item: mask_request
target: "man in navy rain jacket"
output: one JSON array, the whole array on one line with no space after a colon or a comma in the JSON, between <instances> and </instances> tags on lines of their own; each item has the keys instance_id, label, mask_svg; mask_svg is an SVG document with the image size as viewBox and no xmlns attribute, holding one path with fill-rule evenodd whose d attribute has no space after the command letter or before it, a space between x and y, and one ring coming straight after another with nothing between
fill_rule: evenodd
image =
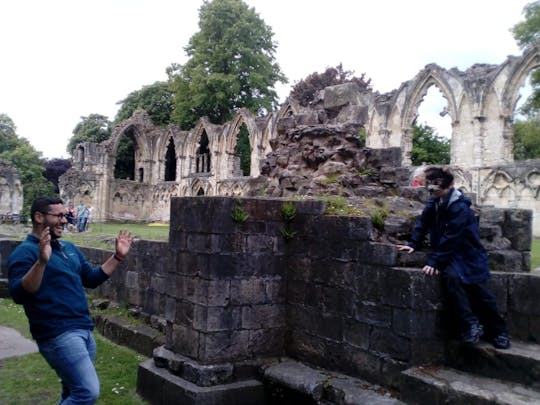
<instances>
[{"instance_id":1,"label":"man in navy rain jacket","mask_svg":"<svg viewBox=\"0 0 540 405\"><path fill-rule=\"evenodd\" d=\"M471 201L460 192L453 187L454 178L451 172L442 168L432 167L425 170L426 180L426 187L432 196L427 202L413 232L411 241L406 245L396 245L399 250L411 253L420 248L425 237L429 232L432 252L422 270L426 275L436 275L440 273L451 305L461 325L463 342L475 344L483 336L492 342L495 347L505 349L511 347L506 324L498 311L495 299L486 283L490 276L487 253L480 241L477 221L471 207Z\"/></svg>"}]
</instances>

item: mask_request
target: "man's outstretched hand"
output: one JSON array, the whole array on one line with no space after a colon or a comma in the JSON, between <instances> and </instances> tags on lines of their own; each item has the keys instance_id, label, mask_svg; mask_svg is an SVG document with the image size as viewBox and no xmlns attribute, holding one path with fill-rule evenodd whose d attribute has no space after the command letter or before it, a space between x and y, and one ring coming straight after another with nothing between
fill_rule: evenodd
<instances>
[{"instance_id":1,"label":"man's outstretched hand","mask_svg":"<svg viewBox=\"0 0 540 405\"><path fill-rule=\"evenodd\" d=\"M126 257L130 250L133 239L132 235L126 230L121 229L119 232L115 240L115 253L118 258L123 260Z\"/></svg>"}]
</instances>

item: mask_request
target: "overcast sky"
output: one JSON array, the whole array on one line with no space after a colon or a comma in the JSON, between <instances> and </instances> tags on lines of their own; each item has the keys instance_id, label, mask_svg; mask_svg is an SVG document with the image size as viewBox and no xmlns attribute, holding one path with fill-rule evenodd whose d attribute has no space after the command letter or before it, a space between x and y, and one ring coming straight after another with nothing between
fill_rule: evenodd
<instances>
[{"instance_id":1,"label":"overcast sky","mask_svg":"<svg viewBox=\"0 0 540 405\"><path fill-rule=\"evenodd\" d=\"M184 51L189 39L198 29L198 12L203 0L1 0L0 5L0 38L2 59L0 65L0 113L5 113L16 123L18 136L27 138L46 158L67 157L66 145L81 117L95 113L106 115L112 120L118 109L117 102L142 86L166 79L165 69L172 63L183 63L187 60ZM531 1L519 0L287 0L245 0L273 30L278 45L276 58L289 81L289 85L276 87L282 102L294 84L308 75L342 63L344 68L371 79L374 90L384 93L399 87L401 83L411 79L427 64L436 63L445 68L457 67L464 70L475 63L503 63L508 55L517 55L521 53L508 29L523 19L522 8Z\"/></svg>"}]
</instances>

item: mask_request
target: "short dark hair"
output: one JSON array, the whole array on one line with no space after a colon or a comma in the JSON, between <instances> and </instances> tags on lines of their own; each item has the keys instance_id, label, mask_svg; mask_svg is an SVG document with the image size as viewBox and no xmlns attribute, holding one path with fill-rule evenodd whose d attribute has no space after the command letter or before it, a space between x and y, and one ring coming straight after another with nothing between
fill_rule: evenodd
<instances>
[{"instance_id":1,"label":"short dark hair","mask_svg":"<svg viewBox=\"0 0 540 405\"><path fill-rule=\"evenodd\" d=\"M425 170L425 176L427 181L440 180L440 184L441 188L445 189L451 186L454 180L454 177L450 170L445 168L439 167L430 167Z\"/></svg>"},{"instance_id":2,"label":"short dark hair","mask_svg":"<svg viewBox=\"0 0 540 405\"><path fill-rule=\"evenodd\" d=\"M32 224L34 224L35 220L34 217L36 212L45 213L49 211L49 205L63 204L62 199L52 196L41 196L33 201L30 212Z\"/></svg>"}]
</instances>

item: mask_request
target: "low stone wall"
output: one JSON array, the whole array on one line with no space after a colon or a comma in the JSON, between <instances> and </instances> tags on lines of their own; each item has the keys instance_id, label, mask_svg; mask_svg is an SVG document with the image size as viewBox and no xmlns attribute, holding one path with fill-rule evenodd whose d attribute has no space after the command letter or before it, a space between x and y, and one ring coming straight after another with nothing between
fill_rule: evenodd
<instances>
[{"instance_id":1,"label":"low stone wall","mask_svg":"<svg viewBox=\"0 0 540 405\"><path fill-rule=\"evenodd\" d=\"M237 364L277 356L289 356L312 364L362 377L387 386L395 386L399 372L415 364L445 362L444 344L448 331L438 277L426 277L420 270L427 253L400 254L393 245L373 241L375 233L370 218L323 215L326 203L319 201L292 201L297 213L288 221L283 218L284 199L238 199L222 197L186 197L172 199L169 242L135 241L129 257L111 279L95 291L117 301L140 307L144 313L166 318L166 348L205 367L227 363ZM540 311L535 298L540 292L540 277L529 274L531 215L522 210L492 209L480 212L480 226L483 239L492 258L504 251L508 253L492 261L509 273L495 273L490 281L502 312L508 317L512 336L540 341ZM111 253L104 250L84 248L84 253L95 264L103 262ZM12 242L0 241L2 258L16 245Z\"/></svg>"}]
</instances>

